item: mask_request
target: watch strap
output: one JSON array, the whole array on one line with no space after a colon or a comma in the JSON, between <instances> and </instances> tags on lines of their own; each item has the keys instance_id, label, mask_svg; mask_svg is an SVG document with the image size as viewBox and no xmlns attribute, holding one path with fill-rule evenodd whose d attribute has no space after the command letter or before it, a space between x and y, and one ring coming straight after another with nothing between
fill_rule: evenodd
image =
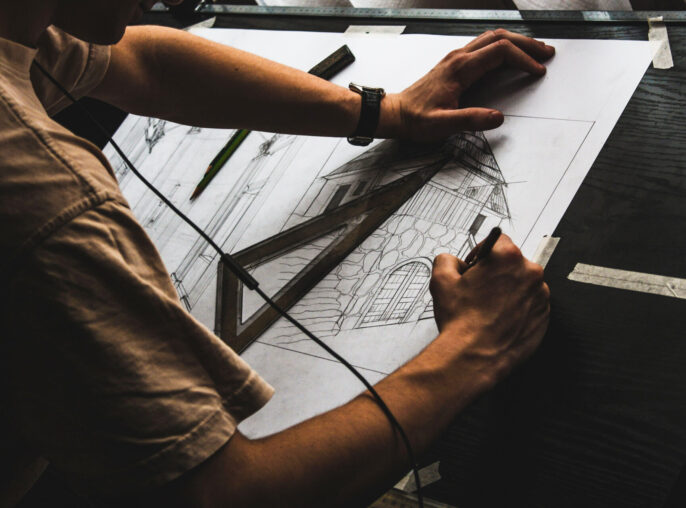
<instances>
[{"instance_id":1,"label":"watch strap","mask_svg":"<svg viewBox=\"0 0 686 508\"><path fill-rule=\"evenodd\" d=\"M386 95L383 88L374 88L362 86L350 83L349 88L353 91L361 95L361 109L358 124L352 135L347 138L352 145L365 146L369 144L373 141L375 132L378 126L380 114L380 106L382 98Z\"/></svg>"}]
</instances>

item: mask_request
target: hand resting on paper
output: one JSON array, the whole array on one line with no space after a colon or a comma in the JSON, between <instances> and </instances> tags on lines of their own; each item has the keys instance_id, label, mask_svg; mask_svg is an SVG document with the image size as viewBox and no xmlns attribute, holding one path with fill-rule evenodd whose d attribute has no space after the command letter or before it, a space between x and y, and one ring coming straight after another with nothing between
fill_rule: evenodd
<instances>
[{"instance_id":1,"label":"hand resting on paper","mask_svg":"<svg viewBox=\"0 0 686 508\"><path fill-rule=\"evenodd\" d=\"M547 68L540 63L552 57L555 52L553 47L531 38L502 29L483 33L464 47L451 52L445 57L428 73L408 88L397 94L388 94L383 100L379 127L376 132L377 137L390 137L423 141L442 139L463 130L486 130L496 128L502 124L503 116L500 111L478 107L460 108L460 96L488 72L505 65L539 76L545 74Z\"/></svg>"},{"instance_id":2,"label":"hand resting on paper","mask_svg":"<svg viewBox=\"0 0 686 508\"><path fill-rule=\"evenodd\" d=\"M468 272L463 274L467 263L451 255L443 253L435 258L430 288L434 301L434 314L441 336L451 337L472 361L489 365L494 377L490 381L494 383L501 379L516 365L528 357L540 343L548 324L550 291L543 279L543 270L541 266L525 259L509 237L502 235L487 258L482 260ZM450 341L444 341L448 348Z\"/></svg>"}]
</instances>

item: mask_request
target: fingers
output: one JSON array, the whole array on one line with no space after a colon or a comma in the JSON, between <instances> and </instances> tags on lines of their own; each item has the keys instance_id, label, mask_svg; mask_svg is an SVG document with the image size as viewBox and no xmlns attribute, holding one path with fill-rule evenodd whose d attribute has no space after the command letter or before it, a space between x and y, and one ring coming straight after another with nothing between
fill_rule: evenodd
<instances>
[{"instance_id":1,"label":"fingers","mask_svg":"<svg viewBox=\"0 0 686 508\"><path fill-rule=\"evenodd\" d=\"M511 240L510 237L505 234L501 234L493 248L493 251L497 251L497 253L508 251L511 251L511 258L517 260L521 257L521 253ZM480 250L482 245L486 239L485 237L484 239L477 243L473 249L469 252L464 261L467 266L473 260Z\"/></svg>"},{"instance_id":2,"label":"fingers","mask_svg":"<svg viewBox=\"0 0 686 508\"><path fill-rule=\"evenodd\" d=\"M509 236L502 233L492 250L491 257L498 261L515 265L521 267L526 277L522 280L532 288L538 288L545 284L544 279L544 270L542 266L527 259L523 255L520 249L514 244ZM546 284L546 291L548 291Z\"/></svg>"},{"instance_id":3,"label":"fingers","mask_svg":"<svg viewBox=\"0 0 686 508\"><path fill-rule=\"evenodd\" d=\"M458 271L461 276L468 268L468 263L458 258Z\"/></svg>"},{"instance_id":4,"label":"fingers","mask_svg":"<svg viewBox=\"0 0 686 508\"><path fill-rule=\"evenodd\" d=\"M468 254L465 259L465 262L467 265L472 262L472 261L480 249L480 245L484 242L482 241L477 244Z\"/></svg>"},{"instance_id":5,"label":"fingers","mask_svg":"<svg viewBox=\"0 0 686 508\"><path fill-rule=\"evenodd\" d=\"M487 46L492 43L503 39L508 40L534 58L540 61L545 61L554 55L555 48L535 39L500 28L494 31L488 31L482 34L463 48L465 52L470 53Z\"/></svg>"},{"instance_id":6,"label":"fingers","mask_svg":"<svg viewBox=\"0 0 686 508\"><path fill-rule=\"evenodd\" d=\"M466 88L470 86L488 72L497 68L505 64L512 67L534 75L541 75L545 74L546 70L545 66L538 62L531 56L511 42L506 39L502 39L485 47L470 53L461 69L462 85Z\"/></svg>"},{"instance_id":7,"label":"fingers","mask_svg":"<svg viewBox=\"0 0 686 508\"><path fill-rule=\"evenodd\" d=\"M396 96L390 93L382 104L382 115L378 132L420 141L429 141L443 139L455 133L467 130L487 130L499 127L503 122L502 112L486 108L460 108L460 97L467 89L488 72L500 66L507 65L539 76L545 74L546 70L540 62L551 57L555 51L551 46L522 35L499 29L483 34L463 48L451 51L425 76Z\"/></svg>"},{"instance_id":8,"label":"fingers","mask_svg":"<svg viewBox=\"0 0 686 508\"><path fill-rule=\"evenodd\" d=\"M474 247L468 254L465 259L465 261L468 265L473 259L477 255L486 239L485 237L484 239L477 243ZM507 235L501 234L498 241L503 237L503 241L507 241L510 240Z\"/></svg>"},{"instance_id":9,"label":"fingers","mask_svg":"<svg viewBox=\"0 0 686 508\"><path fill-rule=\"evenodd\" d=\"M443 253L436 256L433 262L432 276L436 277L447 276L451 277L459 273L460 264L460 260L456 257L452 255Z\"/></svg>"},{"instance_id":10,"label":"fingers","mask_svg":"<svg viewBox=\"0 0 686 508\"><path fill-rule=\"evenodd\" d=\"M502 125L504 118L503 114L499 111L491 109L472 107L474 108L452 109L443 110L435 113L434 119L437 128L444 129L449 132L472 131L480 131L493 129Z\"/></svg>"},{"instance_id":11,"label":"fingers","mask_svg":"<svg viewBox=\"0 0 686 508\"><path fill-rule=\"evenodd\" d=\"M522 258L521 250L516 246L508 235L503 233L500 236L494 245L492 250L492 254L498 257L502 257L506 259L519 260Z\"/></svg>"},{"instance_id":12,"label":"fingers","mask_svg":"<svg viewBox=\"0 0 686 508\"><path fill-rule=\"evenodd\" d=\"M435 257L433 263L432 274L430 284L430 289L433 295L438 291L444 290L457 282L467 267L466 263L453 255L442 253Z\"/></svg>"}]
</instances>

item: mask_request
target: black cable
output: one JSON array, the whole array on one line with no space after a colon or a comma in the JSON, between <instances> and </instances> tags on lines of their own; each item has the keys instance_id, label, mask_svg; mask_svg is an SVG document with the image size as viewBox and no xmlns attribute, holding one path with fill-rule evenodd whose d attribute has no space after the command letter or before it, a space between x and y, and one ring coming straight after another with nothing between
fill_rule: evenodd
<instances>
[{"instance_id":1,"label":"black cable","mask_svg":"<svg viewBox=\"0 0 686 508\"><path fill-rule=\"evenodd\" d=\"M270 306L308 337L347 368L351 373L357 377L372 395L378 405L390 422L397 430L405 446L412 469L417 487L417 501L420 508L424 506L418 469L410 442L404 430L384 401L371 384L356 368L290 315L260 289L257 281L229 254L224 252L208 234L181 211L139 172L114 140L113 135L108 132L83 104L79 103L61 84L34 59L34 64L46 77L51 82L74 104L78 106L95 126L102 132L112 145L115 150L133 173L160 199L177 215L196 231L219 255L222 260L241 281L245 286L254 291Z\"/></svg>"}]
</instances>

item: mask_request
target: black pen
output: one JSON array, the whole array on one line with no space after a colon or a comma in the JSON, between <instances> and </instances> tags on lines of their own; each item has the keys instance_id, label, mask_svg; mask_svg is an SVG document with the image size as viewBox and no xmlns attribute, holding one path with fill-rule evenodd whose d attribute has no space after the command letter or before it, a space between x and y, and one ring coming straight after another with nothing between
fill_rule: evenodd
<instances>
[{"instance_id":1,"label":"black pen","mask_svg":"<svg viewBox=\"0 0 686 508\"><path fill-rule=\"evenodd\" d=\"M494 227L490 232L471 259L467 258L467 265L462 274L474 266L480 261L488 256L492 250L492 249L502 233L502 230L498 227Z\"/></svg>"}]
</instances>

